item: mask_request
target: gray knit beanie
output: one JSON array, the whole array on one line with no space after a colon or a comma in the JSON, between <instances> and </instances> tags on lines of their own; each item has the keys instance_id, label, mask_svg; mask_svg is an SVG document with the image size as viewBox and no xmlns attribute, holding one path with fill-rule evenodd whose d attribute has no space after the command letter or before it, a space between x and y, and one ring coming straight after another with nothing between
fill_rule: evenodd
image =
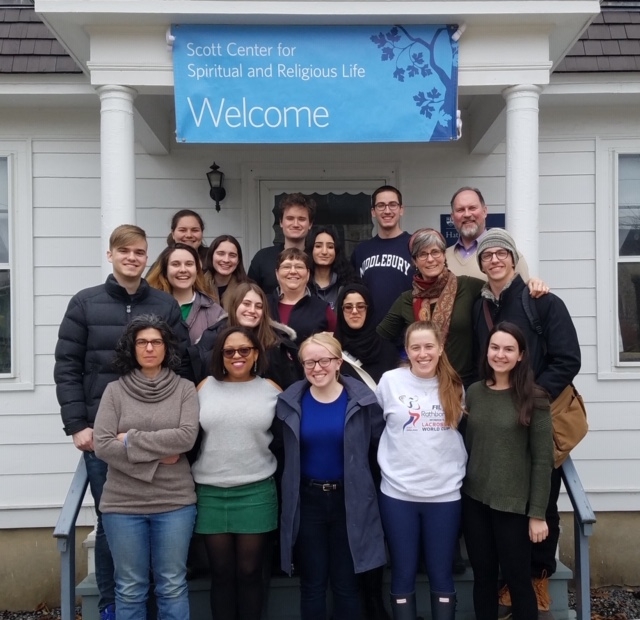
<instances>
[{"instance_id":1,"label":"gray knit beanie","mask_svg":"<svg viewBox=\"0 0 640 620\"><path fill-rule=\"evenodd\" d=\"M487 234L483 237L478 245L476 256L481 270L482 270L481 254L487 249L497 247L507 249L512 255L514 263L514 267L517 266L518 260L518 252L513 238L503 229L497 228L493 228L488 230Z\"/></svg>"}]
</instances>

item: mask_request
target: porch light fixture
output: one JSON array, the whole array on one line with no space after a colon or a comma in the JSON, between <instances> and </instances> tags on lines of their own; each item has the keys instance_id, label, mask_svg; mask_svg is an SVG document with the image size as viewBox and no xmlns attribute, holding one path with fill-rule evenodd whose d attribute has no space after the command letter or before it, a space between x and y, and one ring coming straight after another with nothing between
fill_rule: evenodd
<instances>
[{"instance_id":1,"label":"porch light fixture","mask_svg":"<svg viewBox=\"0 0 640 620\"><path fill-rule=\"evenodd\" d=\"M210 166L210 171L206 174L208 182L210 186L210 190L209 194L211 199L215 202L215 208L218 213L220 210L220 203L226 196L226 191L223 186L225 174L220 170L218 165L214 162L212 166Z\"/></svg>"}]
</instances>

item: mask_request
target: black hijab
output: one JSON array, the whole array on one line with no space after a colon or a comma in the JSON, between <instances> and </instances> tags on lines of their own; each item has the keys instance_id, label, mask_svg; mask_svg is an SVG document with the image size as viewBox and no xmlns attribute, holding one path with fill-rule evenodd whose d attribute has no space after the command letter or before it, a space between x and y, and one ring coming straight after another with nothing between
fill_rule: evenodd
<instances>
[{"instance_id":1,"label":"black hijab","mask_svg":"<svg viewBox=\"0 0 640 620\"><path fill-rule=\"evenodd\" d=\"M361 284L352 283L344 286L338 297L335 310L337 318L336 337L344 350L361 361L365 365L378 361L381 353L381 337L377 334L374 319L373 300L367 287ZM367 305L366 317L363 326L359 329L352 329L346 322L342 308L345 297L351 293L357 293L361 295Z\"/></svg>"}]
</instances>

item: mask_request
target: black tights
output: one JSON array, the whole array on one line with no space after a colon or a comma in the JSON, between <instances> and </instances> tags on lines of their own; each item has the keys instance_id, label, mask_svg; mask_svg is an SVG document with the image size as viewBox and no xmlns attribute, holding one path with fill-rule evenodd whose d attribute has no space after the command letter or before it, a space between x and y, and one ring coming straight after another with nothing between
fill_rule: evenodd
<instances>
[{"instance_id":1,"label":"black tights","mask_svg":"<svg viewBox=\"0 0 640 620\"><path fill-rule=\"evenodd\" d=\"M207 553L212 575L210 598L212 616L217 620L260 620L263 601L263 585L262 576L263 560L266 544L270 537L270 533L260 534L240 534L225 533L204 536Z\"/></svg>"}]
</instances>

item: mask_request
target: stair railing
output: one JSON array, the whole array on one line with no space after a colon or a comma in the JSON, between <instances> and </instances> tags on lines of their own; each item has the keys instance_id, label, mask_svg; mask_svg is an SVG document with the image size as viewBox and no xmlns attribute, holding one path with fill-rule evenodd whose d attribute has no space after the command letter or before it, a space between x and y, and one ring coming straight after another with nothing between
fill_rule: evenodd
<instances>
[{"instance_id":1,"label":"stair railing","mask_svg":"<svg viewBox=\"0 0 640 620\"><path fill-rule=\"evenodd\" d=\"M88 477L84 457L81 456L58 519L53 535L57 540L57 546L61 556L61 620L74 620L76 616L75 611L75 562L76 522L88 485Z\"/></svg>"},{"instance_id":2,"label":"stair railing","mask_svg":"<svg viewBox=\"0 0 640 620\"><path fill-rule=\"evenodd\" d=\"M576 604L577 620L591 620L590 589L589 538L593 532L593 525L596 521L595 515L582 485L575 465L569 456L562 466L561 475L573 508L574 520L575 572L576 594Z\"/></svg>"}]
</instances>

